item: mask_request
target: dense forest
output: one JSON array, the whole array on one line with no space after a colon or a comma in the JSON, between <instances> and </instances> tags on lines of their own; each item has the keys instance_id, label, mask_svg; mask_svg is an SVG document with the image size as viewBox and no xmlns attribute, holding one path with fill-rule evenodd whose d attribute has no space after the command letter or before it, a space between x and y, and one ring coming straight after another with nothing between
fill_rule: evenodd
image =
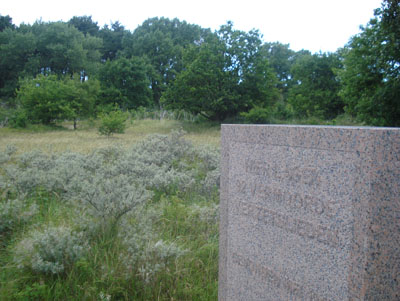
<instances>
[{"instance_id":1,"label":"dense forest","mask_svg":"<svg viewBox=\"0 0 400 301\"><path fill-rule=\"evenodd\" d=\"M375 17L342 47L333 53L312 53L306 50L292 51L289 45L278 42L265 42L259 31L253 30L246 32L235 29L231 22L221 26L219 30L213 31L176 19L150 18L132 32L118 22L101 27L89 16L75 16L67 22L50 22L36 21L33 25L21 24L17 27L12 21L12 16L0 16L0 123L16 126L23 126L28 123L52 124L61 120L77 120L89 117L118 106L121 110L153 109L182 110L215 121L241 121L256 123L265 123L279 120L315 118L329 120L345 114L362 124L382 126L400 126L400 4L398 0L384 0L381 7L375 10Z\"/></svg>"}]
</instances>

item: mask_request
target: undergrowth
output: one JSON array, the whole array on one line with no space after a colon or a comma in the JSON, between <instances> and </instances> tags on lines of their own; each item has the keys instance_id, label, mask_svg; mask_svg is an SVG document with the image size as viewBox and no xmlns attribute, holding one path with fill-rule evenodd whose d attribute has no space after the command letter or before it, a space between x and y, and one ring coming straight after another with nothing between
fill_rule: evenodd
<instances>
[{"instance_id":1,"label":"undergrowth","mask_svg":"<svg viewBox=\"0 0 400 301\"><path fill-rule=\"evenodd\" d=\"M217 300L218 248L218 218L219 150L211 147L195 147L183 138L183 132L176 131L168 135L152 135L128 150L116 147L98 149L86 155L72 152L49 154L38 151L20 154L12 146L0 150L0 300Z\"/></svg>"}]
</instances>

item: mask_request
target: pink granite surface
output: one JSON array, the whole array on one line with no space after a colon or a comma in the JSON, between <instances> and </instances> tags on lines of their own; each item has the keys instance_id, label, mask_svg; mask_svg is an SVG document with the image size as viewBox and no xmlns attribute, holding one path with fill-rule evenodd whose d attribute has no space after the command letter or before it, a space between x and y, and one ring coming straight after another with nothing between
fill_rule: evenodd
<instances>
[{"instance_id":1,"label":"pink granite surface","mask_svg":"<svg viewBox=\"0 0 400 301\"><path fill-rule=\"evenodd\" d=\"M219 300L400 300L400 128L341 127L266 125L222 125L222 145L220 228Z\"/></svg>"}]
</instances>

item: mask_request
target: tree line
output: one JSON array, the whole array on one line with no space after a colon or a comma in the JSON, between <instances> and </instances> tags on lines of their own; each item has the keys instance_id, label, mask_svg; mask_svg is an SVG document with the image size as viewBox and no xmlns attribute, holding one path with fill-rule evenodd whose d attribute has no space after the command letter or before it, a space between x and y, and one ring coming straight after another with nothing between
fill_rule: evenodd
<instances>
[{"instance_id":1,"label":"tree line","mask_svg":"<svg viewBox=\"0 0 400 301\"><path fill-rule=\"evenodd\" d=\"M33 24L13 25L11 16L0 16L0 99L3 110L12 109L17 124L19 119L48 124L67 119L74 120L91 116L102 110L117 106L123 110L134 110L140 107L182 110L203 116L207 119L218 121L241 119L254 123L269 122L273 119L307 118L332 119L345 113L368 125L389 126L400 126L400 3L396 0L384 0L381 7L375 10L375 15L366 26L345 45L333 53L312 53L306 50L293 51L289 45L278 42L265 42L257 29L246 32L235 29L232 23L228 22L215 31L176 19L160 18L150 18L132 32L118 22L101 27L89 16L75 16L67 22L49 22L37 21Z\"/></svg>"}]
</instances>

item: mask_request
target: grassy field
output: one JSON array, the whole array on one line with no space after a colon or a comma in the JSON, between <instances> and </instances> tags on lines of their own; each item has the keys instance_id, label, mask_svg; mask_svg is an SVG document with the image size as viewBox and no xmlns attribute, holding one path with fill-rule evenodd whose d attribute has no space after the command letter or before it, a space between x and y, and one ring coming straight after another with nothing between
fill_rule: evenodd
<instances>
[{"instance_id":1,"label":"grassy field","mask_svg":"<svg viewBox=\"0 0 400 301\"><path fill-rule=\"evenodd\" d=\"M138 120L129 125L124 133L108 138L100 136L94 124L83 122L75 132L68 122L57 128L32 127L23 130L0 128L0 300L217 300L218 278L218 194L220 126L209 123L198 124L171 120ZM148 138L152 134L169 134L167 136ZM140 192L144 187L149 193L147 198ZM185 130L183 137L176 133L180 129ZM144 199L133 207L128 207L140 199ZM32 153L35 149L43 152Z\"/></svg>"},{"instance_id":2,"label":"grassy field","mask_svg":"<svg viewBox=\"0 0 400 301\"><path fill-rule=\"evenodd\" d=\"M125 148L143 139L148 135L156 133L167 134L174 130L183 129L186 133L185 137L197 145L209 144L210 145L219 146L220 140L220 126L212 123L203 123L197 124L188 122L171 120L156 120L146 119L144 120L138 120L131 123L128 122L128 126L124 134L117 134L109 138L99 135L97 128L94 124L87 121L78 124L78 129L74 131L71 123L65 123L61 126L56 128L51 128L40 126L32 126L27 129L22 129L0 128L0 148L9 145L14 145L20 154L35 149L50 153L57 153L69 150L74 152L87 153L95 149L114 145L119 145Z\"/></svg>"}]
</instances>

